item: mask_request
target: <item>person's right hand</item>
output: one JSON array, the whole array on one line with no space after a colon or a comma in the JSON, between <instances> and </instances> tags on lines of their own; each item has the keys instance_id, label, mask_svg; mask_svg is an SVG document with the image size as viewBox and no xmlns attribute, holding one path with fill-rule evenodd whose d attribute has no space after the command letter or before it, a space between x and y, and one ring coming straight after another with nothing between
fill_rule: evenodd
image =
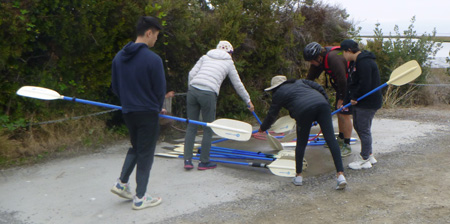
<instances>
[{"instance_id":1,"label":"person's right hand","mask_svg":"<svg viewBox=\"0 0 450 224\"><path fill-rule=\"evenodd\" d=\"M248 103L248 108L252 113L254 110L254 106L251 101Z\"/></svg>"}]
</instances>

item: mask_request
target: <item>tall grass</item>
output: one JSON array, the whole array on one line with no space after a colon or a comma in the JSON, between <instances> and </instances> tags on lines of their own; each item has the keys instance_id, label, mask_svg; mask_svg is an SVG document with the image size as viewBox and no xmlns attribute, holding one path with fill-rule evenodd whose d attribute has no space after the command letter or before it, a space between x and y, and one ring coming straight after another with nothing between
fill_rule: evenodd
<instances>
[{"instance_id":1,"label":"tall grass","mask_svg":"<svg viewBox=\"0 0 450 224\"><path fill-rule=\"evenodd\" d=\"M396 86L389 86L384 95L384 101L383 108L394 108L398 106L410 107L413 106L423 106L445 104L450 104L450 77L447 72L445 68L433 68L426 74L422 74L425 78L426 82L424 86L418 86L413 83L398 87Z\"/></svg>"},{"instance_id":2,"label":"tall grass","mask_svg":"<svg viewBox=\"0 0 450 224\"><path fill-rule=\"evenodd\" d=\"M18 165L33 163L57 156L60 154L73 154L91 152L96 150L102 146L121 139L127 139L123 132L116 132L111 129L107 128L106 123L104 118L92 117L87 117L77 120L71 120L58 123L30 126L26 128L22 128L11 131L4 129L0 131L0 167L8 167Z\"/></svg>"}]
</instances>

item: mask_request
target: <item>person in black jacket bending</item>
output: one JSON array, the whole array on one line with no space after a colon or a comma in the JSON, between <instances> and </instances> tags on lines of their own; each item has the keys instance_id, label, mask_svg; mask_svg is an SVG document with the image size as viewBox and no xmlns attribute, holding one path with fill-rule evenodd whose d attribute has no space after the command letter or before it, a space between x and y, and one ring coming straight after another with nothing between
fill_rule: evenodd
<instances>
[{"instance_id":1,"label":"person in black jacket bending","mask_svg":"<svg viewBox=\"0 0 450 224\"><path fill-rule=\"evenodd\" d=\"M341 42L341 48L343 51L344 58L348 61L355 61L354 66L350 69L348 81L349 81L346 103L351 102L353 109L353 126L361 141L361 158L349 164L349 168L354 169L364 169L371 168L377 161L372 153L372 138L371 131L372 121L376 112L382 105L382 96L381 89L361 100L362 101L357 101L357 99L367 93L381 85L379 70L375 60L375 55L368 51L361 51L355 41L348 39Z\"/></svg>"},{"instance_id":2,"label":"person in black jacket bending","mask_svg":"<svg viewBox=\"0 0 450 224\"><path fill-rule=\"evenodd\" d=\"M259 132L263 132L270 128L276 119L281 108L286 108L289 112L290 116L296 120L297 126L297 142L295 151L296 169L296 177L292 178L295 185L302 185L302 177L303 159L311 128L313 122L316 120L319 124L332 155L337 172L337 184L336 189L344 189L347 184L344 174L344 170L339 146L334 134L334 130L331 116L331 112L328 101L328 97L325 91L319 84L309 80L294 80L287 80L286 76L279 75L272 78L271 87L264 89L273 93L272 98L272 102L267 115L260 127Z\"/></svg>"}]
</instances>

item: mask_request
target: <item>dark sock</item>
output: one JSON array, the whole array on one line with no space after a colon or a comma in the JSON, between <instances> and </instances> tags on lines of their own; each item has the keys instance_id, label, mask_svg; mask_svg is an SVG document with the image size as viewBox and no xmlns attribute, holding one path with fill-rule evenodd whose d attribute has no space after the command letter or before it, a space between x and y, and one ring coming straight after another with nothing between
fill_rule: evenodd
<instances>
[{"instance_id":1,"label":"dark sock","mask_svg":"<svg viewBox=\"0 0 450 224\"><path fill-rule=\"evenodd\" d=\"M338 136L340 139L344 139L344 134L341 132L340 131Z\"/></svg>"},{"instance_id":2,"label":"dark sock","mask_svg":"<svg viewBox=\"0 0 450 224\"><path fill-rule=\"evenodd\" d=\"M350 144L350 138L344 138L344 143L346 144Z\"/></svg>"}]
</instances>

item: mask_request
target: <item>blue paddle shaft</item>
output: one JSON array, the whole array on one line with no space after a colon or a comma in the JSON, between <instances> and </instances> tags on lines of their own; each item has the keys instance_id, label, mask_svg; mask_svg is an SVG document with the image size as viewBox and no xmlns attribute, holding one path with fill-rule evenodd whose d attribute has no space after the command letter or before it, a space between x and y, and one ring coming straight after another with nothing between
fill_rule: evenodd
<instances>
[{"instance_id":1,"label":"blue paddle shaft","mask_svg":"<svg viewBox=\"0 0 450 224\"><path fill-rule=\"evenodd\" d=\"M357 101L359 101L370 95L379 90L383 88L389 84L387 82L383 84L367 93L357 99ZM345 105L337 110L331 113L333 114L330 115L333 115L339 112L343 109L348 107L351 106L351 103L349 103Z\"/></svg>"},{"instance_id":2,"label":"blue paddle shaft","mask_svg":"<svg viewBox=\"0 0 450 224\"><path fill-rule=\"evenodd\" d=\"M87 104L104 107L108 108L117 109L121 110L123 108L120 106L110 104L97 102L93 101L75 98L64 96L63 95L63 100L71 101L81 103ZM186 122L198 125L207 126L207 123L193 120L188 120L184 118L181 118L167 115L159 114L160 117L170 119L179 121L184 122Z\"/></svg>"}]
</instances>

